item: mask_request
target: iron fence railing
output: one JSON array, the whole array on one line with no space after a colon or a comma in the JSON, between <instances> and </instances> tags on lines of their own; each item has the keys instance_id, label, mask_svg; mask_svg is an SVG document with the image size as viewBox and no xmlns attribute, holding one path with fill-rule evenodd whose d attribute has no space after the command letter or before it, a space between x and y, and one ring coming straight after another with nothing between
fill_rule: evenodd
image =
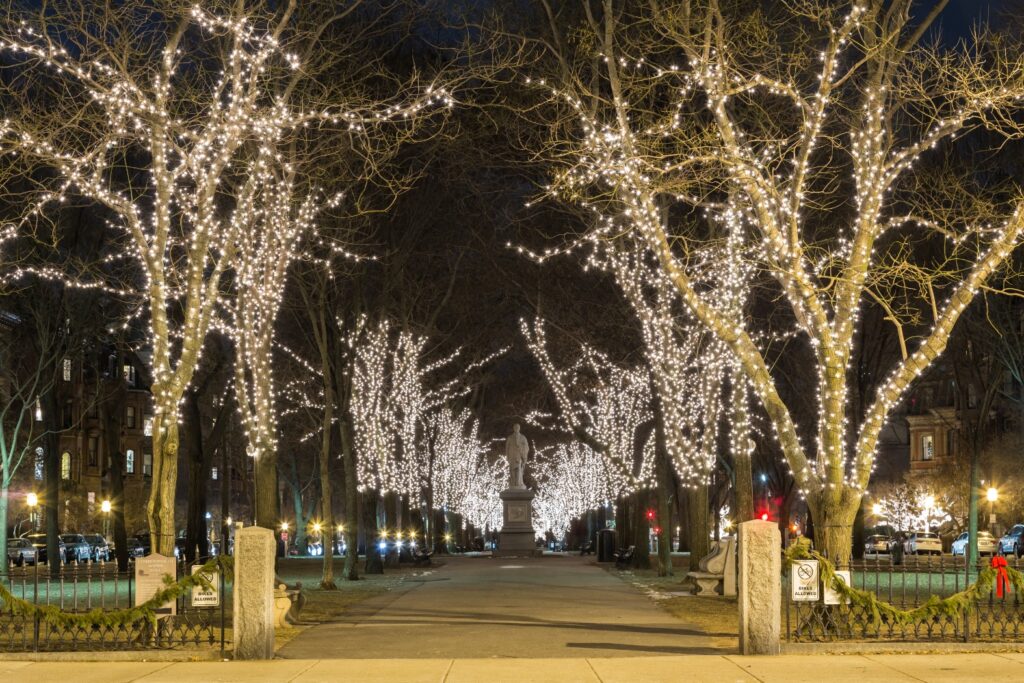
<instances>
[{"instance_id":1,"label":"iron fence railing","mask_svg":"<svg viewBox=\"0 0 1024 683\"><path fill-rule=\"evenodd\" d=\"M188 592L176 601L174 614L160 614L155 627L145 619L130 624L120 624L104 618L104 614L133 607L135 603L135 584L133 566L124 572L118 571L115 562L62 566L52 571L47 565L8 568L6 576L0 575L0 580L13 596L39 606L53 606L63 612L77 614L92 613L93 617L87 625L63 625L43 618L38 614L17 614L10 604L0 604L0 651L51 651L137 649L220 648L222 654L225 646L225 632L231 625L226 608L229 587L223 575L218 577L219 605L215 607L193 607ZM177 579L192 573L192 566L180 561L176 566Z\"/></svg>"},{"instance_id":2,"label":"iron fence railing","mask_svg":"<svg viewBox=\"0 0 1024 683\"><path fill-rule=\"evenodd\" d=\"M867 606L856 604L825 605L823 601L803 602L792 600L788 577L783 580L786 638L794 642L810 642L858 640L918 641L1024 641L1024 597L1010 589L1000 598L994 588L987 596L971 602L966 608L943 611L923 621L905 624L884 618L875 619ZM879 555L836 567L850 571L851 586L870 593L904 611L926 604L932 596L945 598L961 591L976 580L979 571L990 565L990 558L981 557L976 565L969 565L963 557L937 556L905 556L900 563L888 555ZM1007 565L1019 570L1024 569L1024 561L1009 555Z\"/></svg>"}]
</instances>

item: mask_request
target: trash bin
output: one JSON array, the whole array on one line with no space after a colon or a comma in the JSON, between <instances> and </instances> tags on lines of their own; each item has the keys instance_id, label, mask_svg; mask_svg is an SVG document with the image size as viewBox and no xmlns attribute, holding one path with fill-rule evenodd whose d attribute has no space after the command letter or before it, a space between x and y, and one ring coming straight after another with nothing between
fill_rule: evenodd
<instances>
[{"instance_id":1,"label":"trash bin","mask_svg":"<svg viewBox=\"0 0 1024 683\"><path fill-rule=\"evenodd\" d=\"M616 550L616 533L614 529L605 528L598 531L597 546L597 562L610 562L614 561L614 554Z\"/></svg>"}]
</instances>

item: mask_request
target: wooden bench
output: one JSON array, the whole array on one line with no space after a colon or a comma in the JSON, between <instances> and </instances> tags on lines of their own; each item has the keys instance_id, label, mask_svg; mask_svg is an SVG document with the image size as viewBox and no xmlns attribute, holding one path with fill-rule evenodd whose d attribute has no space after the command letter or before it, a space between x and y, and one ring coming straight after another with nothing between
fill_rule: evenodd
<instances>
[{"instance_id":1,"label":"wooden bench","mask_svg":"<svg viewBox=\"0 0 1024 683\"><path fill-rule=\"evenodd\" d=\"M414 566L430 565L432 556L433 556L434 552L425 552L418 550L412 554L412 559Z\"/></svg>"}]
</instances>

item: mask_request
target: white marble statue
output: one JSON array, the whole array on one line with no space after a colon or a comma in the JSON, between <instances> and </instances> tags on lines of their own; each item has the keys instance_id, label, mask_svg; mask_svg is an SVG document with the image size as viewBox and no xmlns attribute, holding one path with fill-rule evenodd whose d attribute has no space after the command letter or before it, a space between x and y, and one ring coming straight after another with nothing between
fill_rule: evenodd
<instances>
[{"instance_id":1,"label":"white marble statue","mask_svg":"<svg viewBox=\"0 0 1024 683\"><path fill-rule=\"evenodd\" d=\"M529 450L529 443L525 436L521 433L519 424L514 424L512 434L507 438L505 453L509 466L510 481L509 486L514 489L525 489L524 476Z\"/></svg>"}]
</instances>

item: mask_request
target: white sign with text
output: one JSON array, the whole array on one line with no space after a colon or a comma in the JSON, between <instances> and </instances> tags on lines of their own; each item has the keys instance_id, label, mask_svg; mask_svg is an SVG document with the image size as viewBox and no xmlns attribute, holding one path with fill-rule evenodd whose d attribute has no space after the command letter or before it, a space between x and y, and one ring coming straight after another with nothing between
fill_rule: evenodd
<instances>
[{"instance_id":1,"label":"white sign with text","mask_svg":"<svg viewBox=\"0 0 1024 683\"><path fill-rule=\"evenodd\" d=\"M819 562L815 560L797 560L793 562L791 574L791 600L796 601L818 601L820 597Z\"/></svg>"}]
</instances>

